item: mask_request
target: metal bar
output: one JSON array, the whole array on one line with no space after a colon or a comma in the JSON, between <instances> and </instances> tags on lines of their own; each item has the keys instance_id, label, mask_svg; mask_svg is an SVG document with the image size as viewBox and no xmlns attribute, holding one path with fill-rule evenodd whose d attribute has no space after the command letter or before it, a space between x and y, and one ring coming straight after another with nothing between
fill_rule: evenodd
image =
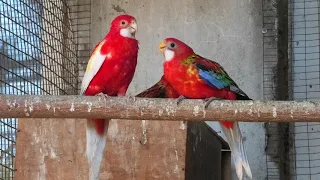
<instances>
[{"instance_id":1,"label":"metal bar","mask_svg":"<svg viewBox=\"0 0 320 180\"><path fill-rule=\"evenodd\" d=\"M164 120L179 121L183 120L190 121L235 121L258 122L300 122L298 121L320 122L320 102L302 101L304 102L286 101L225 101L219 100L213 101L207 109L204 109L204 100L184 100L178 106L175 99L165 99L125 97L109 97L105 99L100 96L45 96L25 95L21 96L17 95L0 95L0 118L89 118L120 119L143 120Z\"/></svg>"}]
</instances>

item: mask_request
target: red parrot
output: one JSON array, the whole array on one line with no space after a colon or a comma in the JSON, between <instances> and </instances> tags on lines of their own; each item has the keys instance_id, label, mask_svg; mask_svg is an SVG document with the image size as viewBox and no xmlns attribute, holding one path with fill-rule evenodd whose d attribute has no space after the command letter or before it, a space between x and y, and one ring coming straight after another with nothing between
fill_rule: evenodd
<instances>
[{"instance_id":1,"label":"red parrot","mask_svg":"<svg viewBox=\"0 0 320 180\"><path fill-rule=\"evenodd\" d=\"M251 100L238 86L230 77L223 68L222 66L215 62L204 58L194 53L193 49L181 41L174 38L167 38L158 45L165 58L164 67L164 76L177 92L184 97L194 99L206 99L207 101L206 106L215 98L230 100ZM221 122L220 124L227 139L232 153L232 157L236 170L237 175L240 180L243 178L242 166L244 168L246 173L252 180L252 175L242 141L242 136L237 122Z\"/></svg>"},{"instance_id":2,"label":"red parrot","mask_svg":"<svg viewBox=\"0 0 320 180\"><path fill-rule=\"evenodd\" d=\"M102 95L105 99L108 96L124 96L133 77L136 68L138 52L138 42L135 38L135 34L137 30L137 26L136 19L129 15L119 15L112 21L110 29L107 35L96 46L90 57L85 74L82 81L80 94L87 96ZM89 165L89 180L97 180L99 177L100 167L103 156L103 152L106 144L106 139L109 121L104 119L89 119L87 122L87 146L86 153Z\"/></svg>"}]
</instances>

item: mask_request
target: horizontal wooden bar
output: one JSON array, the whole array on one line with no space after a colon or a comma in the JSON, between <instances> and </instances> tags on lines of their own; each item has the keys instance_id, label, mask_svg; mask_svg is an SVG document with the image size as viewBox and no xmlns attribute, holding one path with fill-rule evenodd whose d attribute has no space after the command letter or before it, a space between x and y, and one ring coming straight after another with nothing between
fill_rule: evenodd
<instances>
[{"instance_id":1,"label":"horizontal wooden bar","mask_svg":"<svg viewBox=\"0 0 320 180\"><path fill-rule=\"evenodd\" d=\"M47 96L25 95L0 95L0 118L86 118L91 119L95 118L114 119L146 120L195 121L235 121L258 122L301 122L305 121L314 122L320 122L320 102L302 101L236 101L216 100L211 103L207 109L204 108L205 102L202 100L183 100L178 106L175 99L146 98L128 97L109 97L106 99L100 96L82 96L78 95L70 96Z\"/></svg>"}]
</instances>

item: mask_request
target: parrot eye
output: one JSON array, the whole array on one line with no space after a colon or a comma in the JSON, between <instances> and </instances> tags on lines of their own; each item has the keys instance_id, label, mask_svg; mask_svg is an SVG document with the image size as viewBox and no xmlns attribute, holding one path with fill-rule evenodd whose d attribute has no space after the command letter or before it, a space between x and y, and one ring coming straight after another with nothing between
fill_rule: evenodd
<instances>
[{"instance_id":1,"label":"parrot eye","mask_svg":"<svg viewBox=\"0 0 320 180\"><path fill-rule=\"evenodd\" d=\"M121 21L121 26L124 26L128 23L126 21Z\"/></svg>"},{"instance_id":2,"label":"parrot eye","mask_svg":"<svg viewBox=\"0 0 320 180\"><path fill-rule=\"evenodd\" d=\"M170 47L173 48L175 48L175 43L170 43Z\"/></svg>"}]
</instances>

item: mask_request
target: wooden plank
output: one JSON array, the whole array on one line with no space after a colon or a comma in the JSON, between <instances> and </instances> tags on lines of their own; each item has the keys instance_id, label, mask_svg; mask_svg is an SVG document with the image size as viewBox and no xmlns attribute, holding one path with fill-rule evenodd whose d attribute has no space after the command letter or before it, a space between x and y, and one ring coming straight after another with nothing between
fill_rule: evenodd
<instances>
[{"instance_id":1,"label":"wooden plank","mask_svg":"<svg viewBox=\"0 0 320 180\"><path fill-rule=\"evenodd\" d=\"M15 176L15 180L33 179L37 180L74 179L87 179L87 163L84 155L85 149L85 132L84 125L86 124L84 120L69 119L62 122L55 119L19 119L19 131L17 137L17 150L15 162L16 169Z\"/></svg>"},{"instance_id":2,"label":"wooden plank","mask_svg":"<svg viewBox=\"0 0 320 180\"><path fill-rule=\"evenodd\" d=\"M196 180L194 179L209 180L213 179L216 180L222 180L223 175L223 170L225 171L227 170L222 169L222 153L221 151L222 147L229 148L222 139L210 128L209 128L207 124L203 122L188 122L187 144L186 157L186 180ZM230 169L231 165L229 161L229 166L224 166L225 169ZM228 179L223 179L224 180Z\"/></svg>"}]
</instances>

